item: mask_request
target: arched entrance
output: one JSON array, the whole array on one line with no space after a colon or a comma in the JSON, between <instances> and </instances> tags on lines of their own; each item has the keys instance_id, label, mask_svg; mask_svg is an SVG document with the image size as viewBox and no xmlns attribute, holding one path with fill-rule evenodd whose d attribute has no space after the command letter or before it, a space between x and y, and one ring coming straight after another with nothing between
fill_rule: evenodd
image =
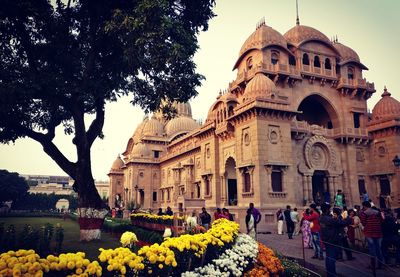
<instances>
[{"instance_id":1,"label":"arched entrance","mask_svg":"<svg viewBox=\"0 0 400 277\"><path fill-rule=\"evenodd\" d=\"M230 157L230 158L227 159L225 166L226 171L227 189L227 201L228 205L233 206L237 205L238 201L237 200L237 185L236 168L236 164L234 159Z\"/></svg>"},{"instance_id":2,"label":"arched entrance","mask_svg":"<svg viewBox=\"0 0 400 277\"><path fill-rule=\"evenodd\" d=\"M313 175L312 178L312 194L313 200L317 205L321 205L322 203L327 202L329 203L331 198L329 191L329 185L327 175L325 171L319 170L315 170Z\"/></svg>"},{"instance_id":3,"label":"arched entrance","mask_svg":"<svg viewBox=\"0 0 400 277\"><path fill-rule=\"evenodd\" d=\"M143 207L144 205L144 201L145 193L143 189L140 189L139 192L139 196L140 200L139 201L140 207Z\"/></svg>"},{"instance_id":4,"label":"arched entrance","mask_svg":"<svg viewBox=\"0 0 400 277\"><path fill-rule=\"evenodd\" d=\"M337 128L339 126L339 122L337 114L335 110L331 104L328 100L321 96L316 94L314 94L304 98L297 109L302 113L297 115L296 119L299 121L305 121L311 125L317 125L329 129Z\"/></svg>"}]
</instances>

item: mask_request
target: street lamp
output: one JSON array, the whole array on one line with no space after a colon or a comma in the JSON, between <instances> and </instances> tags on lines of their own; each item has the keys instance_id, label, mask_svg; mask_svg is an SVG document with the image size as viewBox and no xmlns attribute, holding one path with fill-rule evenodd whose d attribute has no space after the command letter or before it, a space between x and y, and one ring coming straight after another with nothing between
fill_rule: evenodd
<instances>
[{"instance_id":1,"label":"street lamp","mask_svg":"<svg viewBox=\"0 0 400 277\"><path fill-rule=\"evenodd\" d=\"M128 194L129 188L127 187L126 186L124 190L125 192L125 206L124 204L125 208L128 203Z\"/></svg>"},{"instance_id":2,"label":"street lamp","mask_svg":"<svg viewBox=\"0 0 400 277\"><path fill-rule=\"evenodd\" d=\"M392 161L395 167L398 168L400 167L400 159L397 154Z\"/></svg>"},{"instance_id":3,"label":"street lamp","mask_svg":"<svg viewBox=\"0 0 400 277\"><path fill-rule=\"evenodd\" d=\"M137 201L138 203L137 199L138 185L136 184L134 188L135 190L135 208L137 208Z\"/></svg>"}]
</instances>

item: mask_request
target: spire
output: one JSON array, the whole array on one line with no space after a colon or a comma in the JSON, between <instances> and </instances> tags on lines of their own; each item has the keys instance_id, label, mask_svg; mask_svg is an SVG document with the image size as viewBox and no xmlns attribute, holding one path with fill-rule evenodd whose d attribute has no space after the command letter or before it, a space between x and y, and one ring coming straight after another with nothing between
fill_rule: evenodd
<instances>
[{"instance_id":1,"label":"spire","mask_svg":"<svg viewBox=\"0 0 400 277\"><path fill-rule=\"evenodd\" d=\"M387 96L391 96L391 93L387 91L386 84L384 87L384 91L382 95L380 96L384 97Z\"/></svg>"},{"instance_id":2,"label":"spire","mask_svg":"<svg viewBox=\"0 0 400 277\"><path fill-rule=\"evenodd\" d=\"M296 0L296 25L300 25L299 17L298 6L298 0Z\"/></svg>"}]
</instances>

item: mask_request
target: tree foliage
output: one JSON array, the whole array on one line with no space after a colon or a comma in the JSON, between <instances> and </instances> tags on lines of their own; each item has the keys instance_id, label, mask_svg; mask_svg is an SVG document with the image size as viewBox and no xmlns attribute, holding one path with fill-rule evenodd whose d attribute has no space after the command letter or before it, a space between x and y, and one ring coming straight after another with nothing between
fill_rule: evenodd
<instances>
[{"instance_id":1,"label":"tree foliage","mask_svg":"<svg viewBox=\"0 0 400 277\"><path fill-rule=\"evenodd\" d=\"M76 196L72 195L57 195L53 193L52 194L36 193L28 193L23 196L16 201L12 204L12 210L21 210L44 211L48 211L56 209L56 203L61 199L65 199L69 201L69 209L74 211L77 207L77 200Z\"/></svg>"},{"instance_id":2,"label":"tree foliage","mask_svg":"<svg viewBox=\"0 0 400 277\"><path fill-rule=\"evenodd\" d=\"M0 12L0 143L7 143L26 136L39 142L47 154L70 176L75 180L74 189L79 193L80 206L100 208L105 205L95 189L91 168L90 149L96 138L102 136L106 102L117 101L120 96L130 94L133 104L141 106L147 112L158 108L162 100L177 101L186 101L195 95L203 77L195 72L196 67L192 58L198 47L196 36L199 31L208 29L208 20L214 16L212 9L215 0L71 0L65 1L57 0L52 5L49 0L2 0ZM53 142L57 126L62 126L66 134L72 135L77 154L77 161L70 161ZM87 125L84 116L91 113L94 119Z\"/></svg>"},{"instance_id":3,"label":"tree foliage","mask_svg":"<svg viewBox=\"0 0 400 277\"><path fill-rule=\"evenodd\" d=\"M28 184L27 183L23 177L20 177L18 173L13 172L9 172L6 170L0 170L0 203L6 201L15 201L20 198L24 196L27 192L29 188Z\"/></svg>"}]
</instances>

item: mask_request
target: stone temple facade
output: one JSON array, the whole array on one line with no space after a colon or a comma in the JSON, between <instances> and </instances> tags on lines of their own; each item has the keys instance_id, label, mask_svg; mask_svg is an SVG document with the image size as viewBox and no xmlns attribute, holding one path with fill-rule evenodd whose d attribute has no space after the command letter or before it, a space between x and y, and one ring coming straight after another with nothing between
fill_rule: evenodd
<instances>
[{"instance_id":1,"label":"stone temple facade","mask_svg":"<svg viewBox=\"0 0 400 277\"><path fill-rule=\"evenodd\" d=\"M339 188L344 192L347 206L360 205L360 195L366 191L376 204L380 194L391 196L392 208L400 205L400 169L395 167L393 160L400 152L400 104L385 88L382 97L370 114L367 109L367 101L375 91L374 84L366 81L362 74L367 68L353 49L336 41L332 41L324 34L314 28L298 24L283 35L262 22L243 44L234 66L237 76L209 109L206 121L201 125L192 118L191 108L188 103L174 103L178 112L175 118L167 120L160 114L156 113L142 122L129 140L122 158L118 156L109 172L110 182L110 207L134 202L151 209L171 207L174 211L206 207L211 211L217 207L227 207L242 226L249 203L253 202L262 212L261 228L275 222L275 211L289 204L293 207L302 207L312 202L333 201L334 194Z\"/></svg>"}]
</instances>

